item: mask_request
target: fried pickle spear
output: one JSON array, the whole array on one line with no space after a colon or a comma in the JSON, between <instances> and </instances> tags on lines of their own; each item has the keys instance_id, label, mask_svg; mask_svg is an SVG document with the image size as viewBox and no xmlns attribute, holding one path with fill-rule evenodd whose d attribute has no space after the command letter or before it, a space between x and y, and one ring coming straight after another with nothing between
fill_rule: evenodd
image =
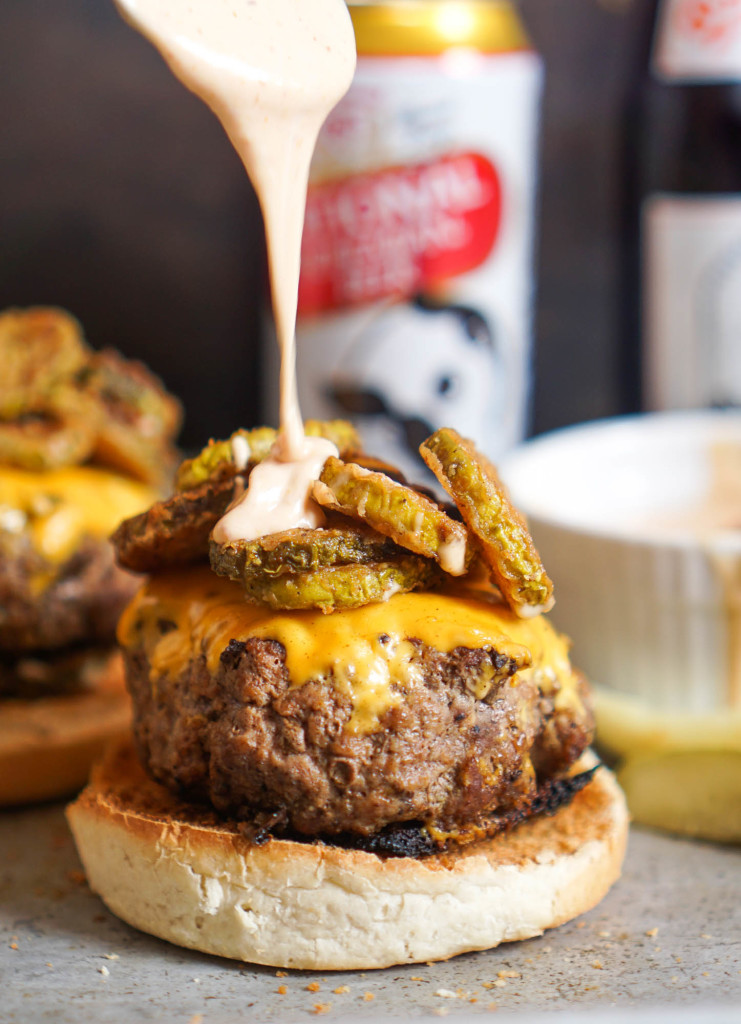
<instances>
[{"instance_id":1,"label":"fried pickle spear","mask_svg":"<svg viewBox=\"0 0 741 1024\"><path fill-rule=\"evenodd\" d=\"M255 576L243 580L247 600L277 610L294 610L319 609L325 614L338 609L349 609L387 600L395 594L408 592L420 587L428 587L440 582L441 573L434 562L406 553L398 559L364 565L359 564L325 567L294 574L279 576Z\"/></svg>"},{"instance_id":2,"label":"fried pickle spear","mask_svg":"<svg viewBox=\"0 0 741 1024\"><path fill-rule=\"evenodd\" d=\"M278 431L269 427L260 427L250 430L237 430L227 440L217 441L212 440L195 458L184 461L177 472L176 485L178 490L187 490L207 480L231 476L267 458L278 437ZM325 421L307 420L304 425L305 435L311 437L322 437L334 442L341 455L360 450L360 439L354 427L349 422L342 420Z\"/></svg>"},{"instance_id":3,"label":"fried pickle spear","mask_svg":"<svg viewBox=\"0 0 741 1024\"><path fill-rule=\"evenodd\" d=\"M470 553L466 528L453 520L432 501L410 487L395 482L384 474L370 471L358 465L330 457L325 464L318 482L313 487L313 497L320 504L366 523L404 548L424 557L433 559L449 574L458 576L465 573Z\"/></svg>"},{"instance_id":4,"label":"fried pickle spear","mask_svg":"<svg viewBox=\"0 0 741 1024\"><path fill-rule=\"evenodd\" d=\"M225 480L207 481L187 492L177 493L167 500L158 502L147 511L122 522L111 537L120 565L136 572L153 572L173 565L197 561L208 557L210 532L244 486L243 477L233 477Z\"/></svg>"},{"instance_id":5,"label":"fried pickle spear","mask_svg":"<svg viewBox=\"0 0 741 1024\"><path fill-rule=\"evenodd\" d=\"M2 359L2 371L0 375L0 418L8 421L25 413L43 408L49 395L59 382L72 377L86 362L88 353L79 324L73 317L60 309L39 307L25 310L10 309L0 314L0 355Z\"/></svg>"},{"instance_id":6,"label":"fried pickle spear","mask_svg":"<svg viewBox=\"0 0 741 1024\"><path fill-rule=\"evenodd\" d=\"M549 610L553 604L553 585L546 573L523 518L512 505L493 465L467 440L450 428L441 428L419 446L422 458L457 505L466 524L479 543L484 558L507 603L519 617L528 618Z\"/></svg>"},{"instance_id":7,"label":"fried pickle spear","mask_svg":"<svg viewBox=\"0 0 741 1024\"><path fill-rule=\"evenodd\" d=\"M212 540L210 546L211 568L218 574L237 581L258 577L262 579L310 571L331 566L380 562L404 554L390 539L364 527L350 524L345 526L311 529L294 529L248 541L239 540L220 545Z\"/></svg>"}]
</instances>

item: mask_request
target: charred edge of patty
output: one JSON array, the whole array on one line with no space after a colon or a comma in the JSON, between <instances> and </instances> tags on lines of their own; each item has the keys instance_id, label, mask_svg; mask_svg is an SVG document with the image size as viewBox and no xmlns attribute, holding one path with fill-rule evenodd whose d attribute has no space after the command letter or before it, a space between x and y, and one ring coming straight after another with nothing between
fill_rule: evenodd
<instances>
[{"instance_id":1,"label":"charred edge of patty","mask_svg":"<svg viewBox=\"0 0 741 1024\"><path fill-rule=\"evenodd\" d=\"M387 826L372 835L345 833L330 837L326 836L311 838L284 827L285 815L280 812L258 815L249 822L243 821L238 824L239 832L256 845L264 845L274 838L309 844L318 842L325 846L358 850L386 857L410 857L419 859L450 851L472 842L492 838L512 830L525 821L542 816L551 816L568 803L591 782L601 763L597 763L588 769L570 776L545 780L539 787L536 795L528 805L476 823L475 828L444 841L433 839L422 821L405 822Z\"/></svg>"}]
</instances>

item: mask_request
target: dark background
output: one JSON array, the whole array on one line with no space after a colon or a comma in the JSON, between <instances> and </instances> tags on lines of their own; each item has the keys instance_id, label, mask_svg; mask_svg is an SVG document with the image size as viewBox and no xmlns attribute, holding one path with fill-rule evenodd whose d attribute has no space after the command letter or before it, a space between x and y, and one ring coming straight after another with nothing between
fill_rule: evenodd
<instances>
[{"instance_id":1,"label":"dark background","mask_svg":"<svg viewBox=\"0 0 741 1024\"><path fill-rule=\"evenodd\" d=\"M258 377L258 324L262 287L262 236L259 213L242 167L213 115L175 80L153 48L120 20L111 0L0 0L0 305L62 304L80 318L93 345L114 345L128 355L143 357L184 400L188 414L182 442L188 446L260 421ZM542 141L533 431L620 412L618 315L621 109L636 62L636 28L650 0L522 0L521 9L547 70Z\"/></svg>"}]
</instances>

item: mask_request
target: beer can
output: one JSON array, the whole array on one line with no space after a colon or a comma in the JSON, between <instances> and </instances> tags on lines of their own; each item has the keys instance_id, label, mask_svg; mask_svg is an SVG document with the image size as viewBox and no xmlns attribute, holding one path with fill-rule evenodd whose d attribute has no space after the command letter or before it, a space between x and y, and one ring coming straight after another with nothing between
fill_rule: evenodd
<instances>
[{"instance_id":1,"label":"beer can","mask_svg":"<svg viewBox=\"0 0 741 1024\"><path fill-rule=\"evenodd\" d=\"M514 4L495 0L388 0L377 3L350 3L358 47L358 70L348 95L331 114L321 134L312 166L303 242L297 338L299 397L305 417L354 419L368 450L419 476L418 444L435 429L446 424L474 439L494 458L521 439L525 430L530 371L533 227L536 187L537 130L543 65L531 45Z\"/></svg>"}]
</instances>

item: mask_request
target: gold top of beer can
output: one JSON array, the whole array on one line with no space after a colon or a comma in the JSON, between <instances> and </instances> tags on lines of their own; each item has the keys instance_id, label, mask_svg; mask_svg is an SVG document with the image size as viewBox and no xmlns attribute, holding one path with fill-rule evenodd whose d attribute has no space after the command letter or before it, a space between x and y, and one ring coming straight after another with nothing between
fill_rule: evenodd
<instances>
[{"instance_id":1,"label":"gold top of beer can","mask_svg":"<svg viewBox=\"0 0 741 1024\"><path fill-rule=\"evenodd\" d=\"M452 48L468 48L484 53L501 53L531 49L531 44L513 3L509 0L385 0L373 3L361 0L347 0L354 25L359 56L437 56Z\"/></svg>"}]
</instances>

